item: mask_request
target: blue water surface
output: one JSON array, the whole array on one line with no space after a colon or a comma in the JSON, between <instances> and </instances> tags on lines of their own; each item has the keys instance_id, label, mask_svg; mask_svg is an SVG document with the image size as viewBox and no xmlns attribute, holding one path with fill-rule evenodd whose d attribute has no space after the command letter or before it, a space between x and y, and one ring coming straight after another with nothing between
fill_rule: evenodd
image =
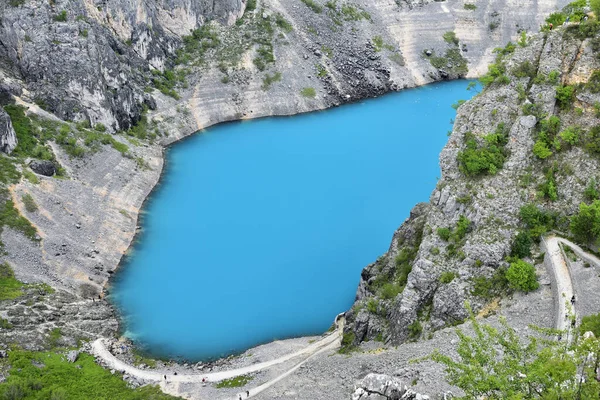
<instances>
[{"instance_id":1,"label":"blue water surface","mask_svg":"<svg viewBox=\"0 0 600 400\"><path fill-rule=\"evenodd\" d=\"M352 306L361 270L387 250L393 233L417 202L427 201L439 175L438 156L445 143L455 112L450 105L458 100L470 98L474 92L466 90L468 81L454 81L431 85L325 111L302 115L220 124L170 147L163 179L146 204L141 236L113 282L112 296L122 314L126 335L136 340L153 355L202 360L228 355L271 340L325 332L337 315Z\"/></svg>"}]
</instances>

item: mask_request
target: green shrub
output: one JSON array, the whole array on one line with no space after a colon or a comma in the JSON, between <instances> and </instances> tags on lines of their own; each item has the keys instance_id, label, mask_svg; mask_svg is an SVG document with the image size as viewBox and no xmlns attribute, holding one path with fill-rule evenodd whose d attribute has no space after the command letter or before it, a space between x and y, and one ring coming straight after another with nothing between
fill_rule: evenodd
<instances>
[{"instance_id":1,"label":"green shrub","mask_svg":"<svg viewBox=\"0 0 600 400\"><path fill-rule=\"evenodd\" d=\"M543 141L542 140L538 140L534 145L533 150L534 155L538 158L541 159L545 159L549 157L553 154L551 150L549 149L547 144Z\"/></svg>"},{"instance_id":2,"label":"green shrub","mask_svg":"<svg viewBox=\"0 0 600 400\"><path fill-rule=\"evenodd\" d=\"M341 348L337 351L342 354L347 354L351 352L356 348L355 343L356 337L354 332L344 332L341 343Z\"/></svg>"},{"instance_id":3,"label":"green shrub","mask_svg":"<svg viewBox=\"0 0 600 400\"><path fill-rule=\"evenodd\" d=\"M550 14L546 19L546 23L551 24L555 27L557 27L561 25L565 22L566 18L565 14L561 12L557 12Z\"/></svg>"},{"instance_id":4,"label":"green shrub","mask_svg":"<svg viewBox=\"0 0 600 400\"><path fill-rule=\"evenodd\" d=\"M591 178L586 187L583 194L585 199L588 201L592 201L600 199L600 193L597 188L597 184L595 178Z\"/></svg>"},{"instance_id":5,"label":"green shrub","mask_svg":"<svg viewBox=\"0 0 600 400\"><path fill-rule=\"evenodd\" d=\"M37 211L38 207L33 198L29 193L27 193L22 196L22 200L24 204L26 210L31 213Z\"/></svg>"},{"instance_id":6,"label":"green shrub","mask_svg":"<svg viewBox=\"0 0 600 400\"><path fill-rule=\"evenodd\" d=\"M279 72L275 72L272 76L268 74L267 73L263 79L263 83L262 88L264 90L268 90L270 87L272 83L281 81L283 75Z\"/></svg>"},{"instance_id":7,"label":"green shrub","mask_svg":"<svg viewBox=\"0 0 600 400\"><path fill-rule=\"evenodd\" d=\"M507 269L503 268L498 268L494 273L491 278L487 278L484 276L479 276L472 279L473 287L471 294L488 300L503 295L508 289L508 282L505 275Z\"/></svg>"},{"instance_id":8,"label":"green shrub","mask_svg":"<svg viewBox=\"0 0 600 400\"><path fill-rule=\"evenodd\" d=\"M457 274L453 272L447 271L442 273L439 279L439 282L443 284L447 284L453 281L457 276Z\"/></svg>"},{"instance_id":9,"label":"green shrub","mask_svg":"<svg viewBox=\"0 0 600 400\"><path fill-rule=\"evenodd\" d=\"M512 257L521 258L529 257L531 254L531 249L532 241L530 236L525 232L519 232L515 237L511 246L511 252L510 254Z\"/></svg>"},{"instance_id":10,"label":"green shrub","mask_svg":"<svg viewBox=\"0 0 600 400\"><path fill-rule=\"evenodd\" d=\"M316 96L316 91L314 88L310 87L305 87L307 88L303 88L300 93L301 93L302 96L308 98L315 98Z\"/></svg>"},{"instance_id":11,"label":"green shrub","mask_svg":"<svg viewBox=\"0 0 600 400\"><path fill-rule=\"evenodd\" d=\"M414 321L414 322L409 325L408 324L408 328L409 340L416 340L421 334L423 329L421 323L417 320Z\"/></svg>"},{"instance_id":12,"label":"green shrub","mask_svg":"<svg viewBox=\"0 0 600 400\"><path fill-rule=\"evenodd\" d=\"M443 38L447 43L458 46L459 44L459 40L454 31L448 31L443 34Z\"/></svg>"},{"instance_id":13,"label":"green shrub","mask_svg":"<svg viewBox=\"0 0 600 400\"><path fill-rule=\"evenodd\" d=\"M97 123L94 127L94 131L95 130L99 132L106 132L107 129L105 125L101 123Z\"/></svg>"},{"instance_id":14,"label":"green shrub","mask_svg":"<svg viewBox=\"0 0 600 400\"><path fill-rule=\"evenodd\" d=\"M465 236L469 230L471 225L471 221L463 215L460 215L453 233L453 239L457 242L461 241Z\"/></svg>"},{"instance_id":15,"label":"green shrub","mask_svg":"<svg viewBox=\"0 0 600 400\"><path fill-rule=\"evenodd\" d=\"M596 338L600 337L600 314L594 314L592 315L584 316L581 321L580 328L580 332L584 333L589 331L593 333Z\"/></svg>"},{"instance_id":16,"label":"green shrub","mask_svg":"<svg viewBox=\"0 0 600 400\"><path fill-rule=\"evenodd\" d=\"M444 241L448 241L451 235L451 231L450 229L446 227L441 227L443 228L438 228L437 231L438 236L444 240Z\"/></svg>"},{"instance_id":17,"label":"green shrub","mask_svg":"<svg viewBox=\"0 0 600 400\"><path fill-rule=\"evenodd\" d=\"M369 313L376 314L378 313L378 301L374 298L369 298L366 305L367 310Z\"/></svg>"},{"instance_id":18,"label":"green shrub","mask_svg":"<svg viewBox=\"0 0 600 400\"><path fill-rule=\"evenodd\" d=\"M571 146L574 146L578 144L581 133L581 129L580 128L575 126L571 126L566 129L559 134L560 139L565 143Z\"/></svg>"},{"instance_id":19,"label":"green shrub","mask_svg":"<svg viewBox=\"0 0 600 400\"><path fill-rule=\"evenodd\" d=\"M520 219L532 239L538 239L539 237L553 228L555 224L555 216L539 208L534 204L528 204L520 208L519 215Z\"/></svg>"},{"instance_id":20,"label":"green shrub","mask_svg":"<svg viewBox=\"0 0 600 400\"><path fill-rule=\"evenodd\" d=\"M67 11L64 10L55 16L54 17L54 21L61 22L66 22L67 20Z\"/></svg>"},{"instance_id":21,"label":"green shrub","mask_svg":"<svg viewBox=\"0 0 600 400\"><path fill-rule=\"evenodd\" d=\"M577 241L588 244L596 242L600 234L600 200L595 200L589 205L581 203L579 207L579 212L571 217L570 225L570 229Z\"/></svg>"},{"instance_id":22,"label":"green shrub","mask_svg":"<svg viewBox=\"0 0 600 400\"><path fill-rule=\"evenodd\" d=\"M517 66L512 72L515 77L523 78L526 77L533 78L535 77L537 72L537 68L528 60L527 60Z\"/></svg>"},{"instance_id":23,"label":"green shrub","mask_svg":"<svg viewBox=\"0 0 600 400\"><path fill-rule=\"evenodd\" d=\"M395 283L387 283L382 286L380 294L382 298L388 300L393 299L400 293L401 293L404 287L399 284Z\"/></svg>"},{"instance_id":24,"label":"green shrub","mask_svg":"<svg viewBox=\"0 0 600 400\"><path fill-rule=\"evenodd\" d=\"M529 292L537 289L539 286L534 266L522 260L518 260L510 264L510 266L506 272L506 278L511 288L525 292Z\"/></svg>"},{"instance_id":25,"label":"green shrub","mask_svg":"<svg viewBox=\"0 0 600 400\"><path fill-rule=\"evenodd\" d=\"M538 186L539 191L539 195L544 198L548 199L555 202L558 198L557 187L555 175L556 171L555 171L554 167L549 169L545 175L545 181Z\"/></svg>"},{"instance_id":26,"label":"green shrub","mask_svg":"<svg viewBox=\"0 0 600 400\"><path fill-rule=\"evenodd\" d=\"M465 149L459 152L457 159L459 163L459 168L465 175L474 176L487 174L494 175L503 165L506 158L506 154L504 148L507 142L507 135L498 131L503 131L503 126L499 125L496 133L490 134L484 137L484 142L481 146L470 132L465 135L466 143Z\"/></svg>"},{"instance_id":27,"label":"green shrub","mask_svg":"<svg viewBox=\"0 0 600 400\"><path fill-rule=\"evenodd\" d=\"M560 108L566 110L571 108L575 99L575 87L568 85L564 86L563 85L556 87L556 93L555 97Z\"/></svg>"},{"instance_id":28,"label":"green shrub","mask_svg":"<svg viewBox=\"0 0 600 400\"><path fill-rule=\"evenodd\" d=\"M477 8L478 7L474 4L464 4L464 9L469 10L476 10Z\"/></svg>"},{"instance_id":29,"label":"green shrub","mask_svg":"<svg viewBox=\"0 0 600 400\"><path fill-rule=\"evenodd\" d=\"M526 47L527 45L527 35L525 30L521 31L521 32L519 40L517 42L520 47Z\"/></svg>"}]
</instances>

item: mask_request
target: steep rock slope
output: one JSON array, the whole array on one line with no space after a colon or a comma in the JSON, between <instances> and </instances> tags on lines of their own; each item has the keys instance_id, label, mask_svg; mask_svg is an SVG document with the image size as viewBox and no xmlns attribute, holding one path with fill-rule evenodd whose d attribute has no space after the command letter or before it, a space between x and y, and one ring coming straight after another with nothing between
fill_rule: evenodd
<instances>
[{"instance_id":1,"label":"steep rock slope","mask_svg":"<svg viewBox=\"0 0 600 400\"><path fill-rule=\"evenodd\" d=\"M100 122L111 130L126 130L139 121L143 106L154 107L154 101L143 91L149 83L150 70L163 71L180 43L182 37L212 18L230 24L243 13L245 3L240 0L204 1L94 1L90 0L56 1L27 0L23 1L7 1L0 4L0 57L10 62L0 73L0 80L15 83L28 90L32 101L64 120L87 120L93 126Z\"/></svg>"},{"instance_id":2,"label":"steep rock slope","mask_svg":"<svg viewBox=\"0 0 600 400\"><path fill-rule=\"evenodd\" d=\"M600 67L597 51L599 42L598 24L572 24L560 30L536 35L524 46L508 46L502 50L484 80L489 86L472 100L460 107L452 134L440 156L442 176L428 203L416 206L410 217L395 234L388 253L363 270L355 304L349 314L345 342L349 346L364 340L380 338L395 344L416 339L442 327L462 322L466 318L465 299L477 310L493 298L502 295L503 288L499 286L517 232L536 228L533 238L545 229L569 230L568 217L574 214L585 197L586 188L594 186L599 164L597 148L600 98L597 71ZM535 217L546 221L535 227L528 226L523 206L534 205L542 211ZM493 145L497 151L484 161L474 156Z\"/></svg>"}]
</instances>

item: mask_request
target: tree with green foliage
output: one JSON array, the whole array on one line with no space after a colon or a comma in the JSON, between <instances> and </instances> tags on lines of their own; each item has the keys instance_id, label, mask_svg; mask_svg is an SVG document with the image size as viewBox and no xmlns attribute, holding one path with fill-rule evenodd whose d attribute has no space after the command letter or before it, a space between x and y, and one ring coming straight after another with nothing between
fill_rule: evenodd
<instances>
[{"instance_id":1,"label":"tree with green foliage","mask_svg":"<svg viewBox=\"0 0 600 400\"><path fill-rule=\"evenodd\" d=\"M582 202L579 207L579 212L571 217L570 228L576 240L582 243L589 244L595 243L599 237L600 233L600 200L595 200L592 204L588 205Z\"/></svg>"},{"instance_id":2,"label":"tree with green foliage","mask_svg":"<svg viewBox=\"0 0 600 400\"><path fill-rule=\"evenodd\" d=\"M564 110L570 109L575 99L575 87L570 85L565 86L561 85L556 88L556 93L555 97L560 108Z\"/></svg>"},{"instance_id":3,"label":"tree with green foliage","mask_svg":"<svg viewBox=\"0 0 600 400\"><path fill-rule=\"evenodd\" d=\"M525 232L519 232L516 236L511 246L511 257L523 258L531 256L531 249L532 241L530 236Z\"/></svg>"},{"instance_id":4,"label":"tree with green foliage","mask_svg":"<svg viewBox=\"0 0 600 400\"><path fill-rule=\"evenodd\" d=\"M525 292L529 292L537 289L539 286L534 266L522 260L518 260L511 263L506 272L506 278L511 288Z\"/></svg>"},{"instance_id":5,"label":"tree with green foliage","mask_svg":"<svg viewBox=\"0 0 600 400\"><path fill-rule=\"evenodd\" d=\"M451 357L436 351L425 359L432 360L445 365L447 382L460 388L465 395L456 399L520 400L531 399L597 399L600 395L600 385L596 376L596 369L600 360L600 341L594 337L585 337L577 332L573 332L574 339L570 341L558 341L543 339L541 335L548 334L558 335L566 332L532 327L533 331L537 333L524 338L522 334L509 326L504 318L500 318L500 329L479 322L470 311L470 319L474 333L472 337L460 330L456 331L459 341L457 348L458 357Z\"/></svg>"},{"instance_id":6,"label":"tree with green foliage","mask_svg":"<svg viewBox=\"0 0 600 400\"><path fill-rule=\"evenodd\" d=\"M459 164L459 168L465 175L474 176L487 174L494 175L502 167L506 158L505 146L508 140L503 124L499 124L496 132L489 134L484 137L483 144L479 144L472 133L465 134L466 145L464 150L460 151L457 157Z\"/></svg>"}]
</instances>

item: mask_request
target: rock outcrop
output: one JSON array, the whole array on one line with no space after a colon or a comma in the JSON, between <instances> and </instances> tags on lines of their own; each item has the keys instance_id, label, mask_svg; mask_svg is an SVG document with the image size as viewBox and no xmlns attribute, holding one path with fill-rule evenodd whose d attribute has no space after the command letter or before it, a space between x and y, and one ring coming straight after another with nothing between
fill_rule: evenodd
<instances>
[{"instance_id":1,"label":"rock outcrop","mask_svg":"<svg viewBox=\"0 0 600 400\"><path fill-rule=\"evenodd\" d=\"M11 120L8 114L0 107L0 152L3 152L7 154L11 153L17 145L17 141L16 134L12 125Z\"/></svg>"},{"instance_id":2,"label":"rock outcrop","mask_svg":"<svg viewBox=\"0 0 600 400\"><path fill-rule=\"evenodd\" d=\"M88 120L92 126L101 123L111 131L128 129L139 120L145 104L154 103L144 91L151 78L151 70L162 72L172 64L172 59L183 35L188 35L208 20L217 20L230 24L243 14L245 2L238 0L145 2L123 1L55 1L32 0L25 2L4 2L0 7L0 58L11 61L5 72L21 79L31 94L31 100L64 120Z\"/></svg>"},{"instance_id":3,"label":"rock outcrop","mask_svg":"<svg viewBox=\"0 0 600 400\"><path fill-rule=\"evenodd\" d=\"M352 400L429 400L429 396L419 394L410 389L398 378L386 375L370 373L356 385L354 393L352 395Z\"/></svg>"},{"instance_id":4,"label":"rock outcrop","mask_svg":"<svg viewBox=\"0 0 600 400\"><path fill-rule=\"evenodd\" d=\"M469 301L475 311L481 309L490 299L500 294L491 282L509 264L506 260L517 231L524 229L518 213L523 206L533 204L557 216L557 229L568 231L568 218L583 200L585 189L600 166L595 145L600 116L595 110L600 98L595 82L600 63L594 49L600 39L595 25L588 27L573 24L560 30L534 36L523 46L511 45L502 50L496 64L503 72L486 78L489 86L473 99L460 107L452 133L440 157L442 176L428 203L415 208L410 217L395 234L388 252L363 270L354 306L347 314L346 336L354 345L363 340L382 339L394 344L417 339L430 332L462 322L468 316L464 301ZM468 146L484 146L490 134L503 138L502 151L506 158L501 168L488 172L469 172L459 160ZM545 135L555 135L554 143L543 159L533 153L534 142L544 140ZM559 87L579 84L570 105L557 100ZM577 138L565 143L562 131L576 132ZM552 133L547 133L550 117L557 125ZM477 286L478 282L490 282L488 287Z\"/></svg>"},{"instance_id":5,"label":"rock outcrop","mask_svg":"<svg viewBox=\"0 0 600 400\"><path fill-rule=\"evenodd\" d=\"M33 160L28 166L35 172L41 175L48 176L53 176L56 172L56 168L53 162L46 160Z\"/></svg>"}]
</instances>

